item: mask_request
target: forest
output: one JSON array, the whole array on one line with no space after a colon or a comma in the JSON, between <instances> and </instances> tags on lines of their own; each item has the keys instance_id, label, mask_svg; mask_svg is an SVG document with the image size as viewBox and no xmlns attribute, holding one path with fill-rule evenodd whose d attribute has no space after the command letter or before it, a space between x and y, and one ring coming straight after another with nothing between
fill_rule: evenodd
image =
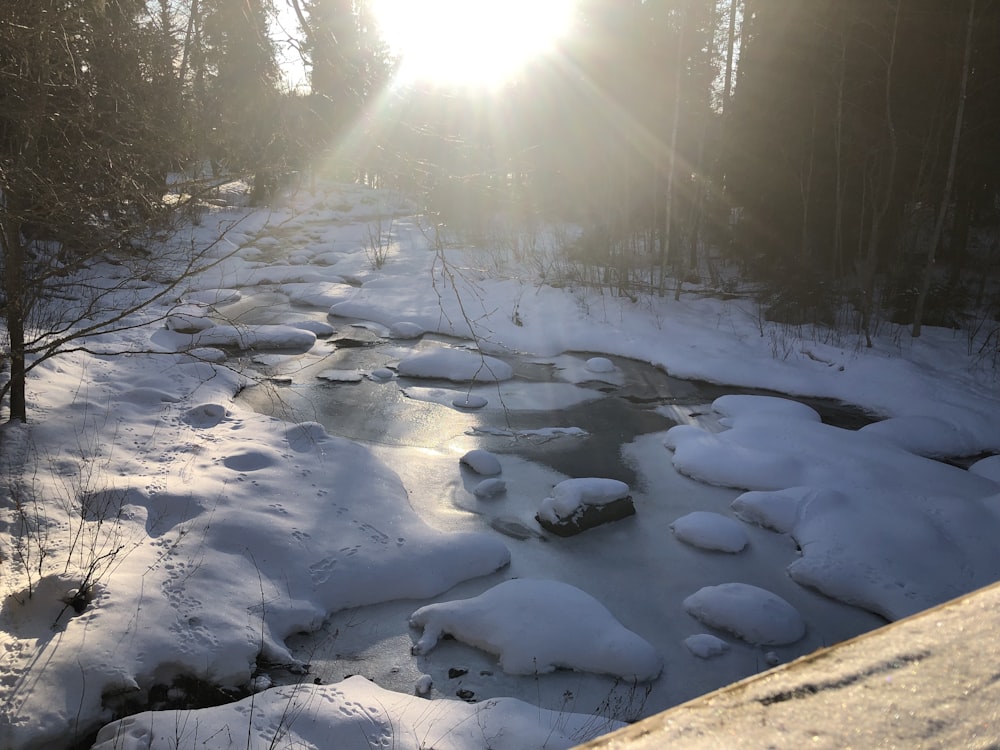
<instances>
[{"instance_id":1,"label":"forest","mask_svg":"<svg viewBox=\"0 0 1000 750\"><path fill-rule=\"evenodd\" d=\"M13 416L24 415L18 388L31 342L32 316L69 271L110 253L141 253L144 236L182 217L193 196L208 194L221 176L244 176L251 204L266 205L287 189L308 189L317 176L334 176L416 196L429 216L482 244L504 242L526 255L543 227L563 227L563 267L538 269L546 283L589 283L629 297L683 293L753 294L766 320L827 326L854 333L863 347L883 325L918 337L924 324L964 330L971 351L993 366L1000 351L998 195L1000 100L1000 5L990 0L802 0L577 0L572 30L553 53L538 58L500 88L473 91L428 85L397 85L394 52L380 36L369 0L37 0L0 5L0 243ZM56 256L39 253L49 240L59 244ZM288 75L289 64L303 72L299 81Z\"/></svg>"}]
</instances>

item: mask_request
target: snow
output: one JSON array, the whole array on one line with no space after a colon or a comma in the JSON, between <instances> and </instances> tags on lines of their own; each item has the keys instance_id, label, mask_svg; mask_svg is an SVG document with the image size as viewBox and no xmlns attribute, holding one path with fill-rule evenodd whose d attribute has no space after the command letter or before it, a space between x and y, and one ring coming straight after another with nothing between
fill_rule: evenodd
<instances>
[{"instance_id":1,"label":"snow","mask_svg":"<svg viewBox=\"0 0 1000 750\"><path fill-rule=\"evenodd\" d=\"M506 492L506 484L503 480L492 478L478 483L473 489L473 493L477 498L484 499L489 499Z\"/></svg>"},{"instance_id":2,"label":"snow","mask_svg":"<svg viewBox=\"0 0 1000 750\"><path fill-rule=\"evenodd\" d=\"M486 476L492 476L501 473L502 467L498 457L491 452L479 449L475 449L464 454L460 459L460 463L478 474Z\"/></svg>"},{"instance_id":3,"label":"snow","mask_svg":"<svg viewBox=\"0 0 1000 750\"><path fill-rule=\"evenodd\" d=\"M428 330L417 324L407 321L398 321L390 326L389 333L392 338L403 339L414 339L423 335Z\"/></svg>"},{"instance_id":4,"label":"snow","mask_svg":"<svg viewBox=\"0 0 1000 750\"><path fill-rule=\"evenodd\" d=\"M361 382L365 377L365 372L358 370L344 370L328 369L316 374L318 378L331 382Z\"/></svg>"},{"instance_id":5,"label":"snow","mask_svg":"<svg viewBox=\"0 0 1000 750\"><path fill-rule=\"evenodd\" d=\"M492 382L508 380L513 376L513 370L508 364L491 356L480 354L464 349L442 348L436 351L426 352L401 360L397 371L400 376L419 378L438 378L461 382L467 381Z\"/></svg>"},{"instance_id":6,"label":"snow","mask_svg":"<svg viewBox=\"0 0 1000 750\"><path fill-rule=\"evenodd\" d=\"M242 349L282 349L307 350L316 343L316 333L292 326L275 325L242 326L224 325L215 325L191 335L191 347L232 347Z\"/></svg>"},{"instance_id":7,"label":"snow","mask_svg":"<svg viewBox=\"0 0 1000 750\"><path fill-rule=\"evenodd\" d=\"M610 359L603 357L594 357L587 360L586 365L586 369L593 373L603 374L612 372L616 369L613 363Z\"/></svg>"},{"instance_id":8,"label":"snow","mask_svg":"<svg viewBox=\"0 0 1000 750\"><path fill-rule=\"evenodd\" d=\"M734 553L742 551L747 545L749 541L745 528L736 521L720 514L703 511L695 511L677 519L670 527L679 540L702 549Z\"/></svg>"},{"instance_id":9,"label":"snow","mask_svg":"<svg viewBox=\"0 0 1000 750\"><path fill-rule=\"evenodd\" d=\"M805 635L806 625L796 609L782 598L757 586L741 583L726 583L715 586L704 587L684 600L684 607L687 612L705 624L733 634L752 644L769 645L780 645L794 643Z\"/></svg>"},{"instance_id":10,"label":"snow","mask_svg":"<svg viewBox=\"0 0 1000 750\"><path fill-rule=\"evenodd\" d=\"M673 464L683 472L704 481L752 490L735 501L734 508L740 518L792 536L801 550L801 557L787 566L792 579L848 604L859 606L890 619L899 619L1000 578L1000 561L990 536L1000 529L1000 505L996 483L978 474L922 457L871 430L848 431L820 423L812 409L770 398L753 396L725 396L712 405L725 416L729 430L713 434L685 424L669 430L665 440L674 451ZM924 422L926 429L935 430L937 425Z\"/></svg>"},{"instance_id":11,"label":"snow","mask_svg":"<svg viewBox=\"0 0 1000 750\"><path fill-rule=\"evenodd\" d=\"M519 700L504 698L473 704L457 701L432 701L385 690L356 675L335 685L280 687L219 708L186 711L144 712L106 726L99 735L93 750L173 750L183 746L203 750L265 750L276 747L292 747L307 750L369 750L374 747L391 747L397 750L419 750L432 747L441 750L466 750L473 747L488 747L498 750L522 750L529 747L570 748L596 735L619 728L621 723L596 721L594 716L546 711ZM251 720L252 730L244 729Z\"/></svg>"},{"instance_id":12,"label":"snow","mask_svg":"<svg viewBox=\"0 0 1000 750\"><path fill-rule=\"evenodd\" d=\"M609 674L627 680L648 681L656 678L662 670L662 658L648 642L620 624L604 606L583 591L558 581L515 579L499 584L475 598L428 605L415 611L410 618L410 625L424 630L413 649L414 654L428 654L445 634L499 656L499 666L506 672L514 674L541 674L560 668Z\"/></svg>"},{"instance_id":13,"label":"snow","mask_svg":"<svg viewBox=\"0 0 1000 750\"><path fill-rule=\"evenodd\" d=\"M382 639L358 660L383 658L403 666L404 694L353 678L331 685L275 686L227 707L142 714L106 728L103 747L192 747L268 746L279 729L304 747L369 747L358 722L396 747L473 747L549 747L568 746L617 725L583 699L573 704L585 717L496 697L468 705L436 684L414 697L419 675L438 674L454 643L416 656L382 632L426 616L422 644L453 628L464 642L498 655L509 670L575 669L573 689L611 695L612 680L588 672L652 680L644 715L759 670L766 643L781 660L827 644L827 622L845 618L868 627L878 619L841 603L894 620L1000 578L1000 392L953 332L926 327L920 340L885 332L869 350L849 335L784 327L767 333L789 337L789 356L775 358L751 300L720 300L701 294L632 303L580 285L549 286L527 274L494 274L475 247L429 253L421 217L397 217L398 252L376 272L362 250L372 198L363 187L330 185L274 211L220 210L176 239L181 246L208 246L219 227L241 221L214 250L221 262L178 290L179 300L134 314L125 329L35 367L28 384L29 424L2 428L3 592L0 621L0 746L57 748L111 720L112 697L122 704L181 674L243 690L269 685L268 661L303 668L289 639L339 616L404 607L398 618L365 622ZM679 423L666 433L649 433L620 448L637 481L567 476L502 450L503 486L456 471L455 461L489 440L571 452L599 438L562 417L564 409L586 409L627 382L622 358L633 358L679 378L853 403L880 420L857 432L824 424L814 409L787 398L736 395L650 406ZM289 402L322 371L351 374L352 386L316 385L326 393L366 394L390 402L405 388L420 422L382 425L400 444L358 443L331 434L311 416L272 418L255 413L235 396L251 384ZM540 498L553 517L631 493L637 506L636 524L603 526L578 539L545 541L533 519ZM333 333L326 312L360 321L392 342L363 366L348 365L316 337ZM497 682L497 690L535 700L557 674ZM556 383L514 378L514 361L552 369ZM722 648L702 627L736 634L724 658L698 659ZM737 556L702 552L737 545L736 527L733 512L749 542ZM968 470L931 459L985 456ZM418 428L435 437L431 445L409 442ZM268 366L291 385L265 384ZM516 421L521 413L543 416L529 424ZM251 320L273 308L268 324ZM91 588L74 597L87 573Z\"/></svg>"},{"instance_id":14,"label":"snow","mask_svg":"<svg viewBox=\"0 0 1000 750\"><path fill-rule=\"evenodd\" d=\"M488 405L489 400L483 396L470 394L466 394L453 398L451 404L457 408L470 409L480 409Z\"/></svg>"},{"instance_id":15,"label":"snow","mask_svg":"<svg viewBox=\"0 0 1000 750\"><path fill-rule=\"evenodd\" d=\"M721 638L707 633L700 633L689 636L684 640L684 644L693 655L701 659L709 659L721 655L729 650L729 644Z\"/></svg>"},{"instance_id":16,"label":"snow","mask_svg":"<svg viewBox=\"0 0 1000 750\"><path fill-rule=\"evenodd\" d=\"M576 478L562 481L554 487L549 495L542 500L538 513L539 517L552 523L572 518L586 505L603 505L613 501L627 497L629 493L628 485L618 480L603 478Z\"/></svg>"},{"instance_id":17,"label":"snow","mask_svg":"<svg viewBox=\"0 0 1000 750\"><path fill-rule=\"evenodd\" d=\"M991 479L1000 485L1000 456L992 456L978 460L969 468L969 472Z\"/></svg>"}]
</instances>

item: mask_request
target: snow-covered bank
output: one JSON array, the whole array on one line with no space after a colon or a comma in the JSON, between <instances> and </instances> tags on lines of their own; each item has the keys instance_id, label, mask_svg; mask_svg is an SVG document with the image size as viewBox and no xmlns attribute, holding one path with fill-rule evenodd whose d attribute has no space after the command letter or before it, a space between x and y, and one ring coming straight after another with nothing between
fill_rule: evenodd
<instances>
[{"instance_id":1,"label":"snow-covered bank","mask_svg":"<svg viewBox=\"0 0 1000 750\"><path fill-rule=\"evenodd\" d=\"M435 341L410 360L401 348L393 366L414 376L452 381L455 390L396 383L386 365L379 388L403 388L436 408L451 409L460 393L491 400L511 374L503 354L523 351L563 367L566 381L615 385L618 377L598 357L574 368L560 355L569 350L639 358L684 377L845 400L896 419L857 433L824 426L808 408L782 400L728 397L715 402L721 433L698 418L641 448L641 474L654 484L668 462L698 480L749 490L735 508L741 519L792 536L804 554L789 567L795 581L894 618L1000 576L992 541L1000 532L995 470L966 471L919 457L1000 452L1000 403L991 373L978 373L951 332L929 330L915 342L880 341L873 351L796 339L788 358L776 359L748 304L701 298L630 300L589 289L551 286L489 273L479 251L430 249L416 217L398 220L396 250L381 269L373 269L364 252L364 224L333 225L345 200L358 200L359 190L345 186L304 199L295 211L252 214L227 239L236 255L189 285L184 318L171 329L140 326L99 343L108 350L162 353L99 357L79 352L48 362L34 374L28 390L32 425L4 429L6 530L2 543L5 596L0 615L0 746L48 747L111 719L111 708L181 674L247 690L261 661L291 664L286 636L317 627L330 612L391 600L436 598L458 583L493 573L526 552L497 534L445 532L429 527L413 509L440 502L442 486L398 479L420 473L376 459L372 448L332 436L314 422L291 424L248 412L232 397L269 362L255 352L231 354L226 367L220 349L266 346L280 351L293 387L300 356L318 364L331 354L314 327L216 325L208 299L234 315L249 315L261 299L321 307L296 313L351 315L377 325L388 339L426 331L472 336L486 357ZM315 747L348 700L390 725L442 702L389 697L353 681L313 691L294 717L316 725L297 737ZM146 727L245 725L233 733L238 746L249 736L247 703L202 712L146 717L104 738L126 737L144 747ZM287 729L288 690L258 696L251 714L264 743ZM742 547L727 540L723 561L692 558L720 575L715 585L740 583ZM505 469L506 495L540 502L553 487L533 478L528 491ZM557 405L601 397L598 391L571 386L544 391ZM461 705L440 707L448 724L479 727L482 716ZM637 569L629 586L668 576L683 582L683 570ZM671 664L685 647L679 637L661 657L668 665L660 681L685 680ZM660 605L692 633L701 627L678 602ZM754 622L738 617L711 626L746 636ZM678 535L703 542L720 530L701 526ZM552 733L553 717L544 714L526 732ZM687 545L662 524L656 544ZM698 600L698 612L719 609L710 590ZM659 627L645 624L635 637L654 643ZM67 591L86 578L94 587L80 598ZM625 613L603 600L602 612L625 622ZM194 237L205 242L215 227L207 220ZM797 619L787 615L785 639L797 632ZM453 742L478 742L458 731ZM513 605L501 600L498 620ZM477 627L468 642L485 640Z\"/></svg>"},{"instance_id":2,"label":"snow-covered bank","mask_svg":"<svg viewBox=\"0 0 1000 750\"><path fill-rule=\"evenodd\" d=\"M596 735L619 728L621 723L592 716L546 711L514 699L496 699L476 704L454 701L433 701L384 690L361 677L351 677L336 685L277 688L227 706L199 711L170 711L141 713L103 728L93 750L170 750L187 747L251 750L270 750L276 746L346 750L390 747L399 750L466 750L477 746L497 750L522 750L535 747L555 750L572 747Z\"/></svg>"}]
</instances>

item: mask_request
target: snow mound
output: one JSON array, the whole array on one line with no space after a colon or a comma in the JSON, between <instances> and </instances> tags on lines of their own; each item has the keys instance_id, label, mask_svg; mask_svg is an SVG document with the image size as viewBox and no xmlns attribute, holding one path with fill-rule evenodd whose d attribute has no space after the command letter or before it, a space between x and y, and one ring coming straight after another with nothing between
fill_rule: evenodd
<instances>
[{"instance_id":1,"label":"snow mound","mask_svg":"<svg viewBox=\"0 0 1000 750\"><path fill-rule=\"evenodd\" d=\"M942 418L929 416L906 416L890 418L861 427L859 432L880 437L914 454L930 458L942 458L958 455L970 455L976 453L976 441L972 435L955 424Z\"/></svg>"},{"instance_id":2,"label":"snow mound","mask_svg":"<svg viewBox=\"0 0 1000 750\"><path fill-rule=\"evenodd\" d=\"M203 429L215 427L225 419L228 415L228 411L223 405L211 403L212 404L203 404L187 410L181 417L181 421L196 429Z\"/></svg>"},{"instance_id":3,"label":"snow mound","mask_svg":"<svg viewBox=\"0 0 1000 750\"><path fill-rule=\"evenodd\" d=\"M969 471L974 474L990 479L995 482L1000 483L1000 456L989 456L978 461L969 467Z\"/></svg>"},{"instance_id":4,"label":"snow mound","mask_svg":"<svg viewBox=\"0 0 1000 750\"><path fill-rule=\"evenodd\" d=\"M196 347L186 351L185 354L192 359L212 363L220 363L225 361L229 356L223 351L213 347Z\"/></svg>"},{"instance_id":5,"label":"snow mound","mask_svg":"<svg viewBox=\"0 0 1000 750\"><path fill-rule=\"evenodd\" d=\"M317 378L333 382L342 382L357 383L362 381L365 377L365 372L355 369L348 370L328 369L322 371L316 375Z\"/></svg>"},{"instance_id":6,"label":"snow mound","mask_svg":"<svg viewBox=\"0 0 1000 750\"><path fill-rule=\"evenodd\" d=\"M330 437L323 426L317 422L304 422L289 426L285 432L285 437L290 448L297 452L307 452L312 450L322 443L329 441Z\"/></svg>"},{"instance_id":7,"label":"snow mound","mask_svg":"<svg viewBox=\"0 0 1000 750\"><path fill-rule=\"evenodd\" d=\"M464 454L460 460L460 464L464 465L476 473L485 476L494 476L501 473L502 469L499 459L496 455L488 451L480 449L474 449Z\"/></svg>"},{"instance_id":8,"label":"snow mound","mask_svg":"<svg viewBox=\"0 0 1000 750\"><path fill-rule=\"evenodd\" d=\"M193 333L215 326L214 321L207 317L205 309L197 306L186 306L176 310L164 320L164 324L170 330L185 333Z\"/></svg>"},{"instance_id":9,"label":"snow mound","mask_svg":"<svg viewBox=\"0 0 1000 750\"><path fill-rule=\"evenodd\" d=\"M1000 530L1000 509L995 502L975 502L953 497L903 495L891 489L870 488L862 493L800 487L778 492L749 492L736 499L732 505L741 518L791 535L803 552L787 569L794 580L838 600L895 620L989 584L1000 577L1000 562L995 553L995 539Z\"/></svg>"},{"instance_id":10,"label":"snow mound","mask_svg":"<svg viewBox=\"0 0 1000 750\"><path fill-rule=\"evenodd\" d=\"M187 747L202 750L269 750L276 747L309 750L370 750L377 747L391 747L397 750L419 750L430 747L440 750L463 750L484 746L484 736L493 750L520 750L531 747L552 749L569 748L624 725L612 720L602 722L589 715L544 710L513 698L497 698L473 704L450 700L435 701L382 689L359 675L331 685L305 685L274 688L231 704L196 710L148 711L128 717L103 727L92 750L176 750Z\"/></svg>"},{"instance_id":11,"label":"snow mound","mask_svg":"<svg viewBox=\"0 0 1000 750\"><path fill-rule=\"evenodd\" d=\"M625 499L629 494L629 488L627 484L618 480L603 478L577 478L562 481L555 486L548 497L543 500L538 513L538 518L555 523L571 518L587 506L596 506L605 505L616 500Z\"/></svg>"},{"instance_id":12,"label":"snow mound","mask_svg":"<svg viewBox=\"0 0 1000 750\"><path fill-rule=\"evenodd\" d=\"M400 361L397 370L400 376L420 378L439 378L459 382L473 381L480 382L498 382L508 380L513 377L513 370L509 364L493 357L463 349L441 348L436 350L417 354Z\"/></svg>"},{"instance_id":13,"label":"snow mound","mask_svg":"<svg viewBox=\"0 0 1000 750\"><path fill-rule=\"evenodd\" d=\"M720 514L701 511L695 511L677 519L670 527L679 540L702 549L734 553L742 551L749 542L747 533L740 523Z\"/></svg>"},{"instance_id":14,"label":"snow mound","mask_svg":"<svg viewBox=\"0 0 1000 750\"><path fill-rule=\"evenodd\" d=\"M443 635L448 634L463 642L499 656L500 667L509 674L534 674L551 672L558 668L612 675L628 680L651 681L662 672L662 659L649 643L620 624L604 606L588 594L568 584L545 580L515 579L499 584L475 598L428 605L414 611L409 624L425 631L412 649L415 654L425 654L432 650Z\"/></svg>"},{"instance_id":15,"label":"snow mound","mask_svg":"<svg viewBox=\"0 0 1000 750\"><path fill-rule=\"evenodd\" d=\"M750 395L737 395L731 394L720 397L713 402L713 409L727 419L732 419L748 417L772 419L777 418L784 418L814 422L821 422L820 415L813 408L792 399L768 396Z\"/></svg>"},{"instance_id":16,"label":"snow mound","mask_svg":"<svg viewBox=\"0 0 1000 750\"><path fill-rule=\"evenodd\" d=\"M415 323L406 321L400 321L389 326L389 335L391 338L405 340L418 338L427 332L425 328Z\"/></svg>"},{"instance_id":17,"label":"snow mound","mask_svg":"<svg viewBox=\"0 0 1000 750\"><path fill-rule=\"evenodd\" d=\"M782 645L794 643L805 635L805 623L798 611L781 597L758 587L742 583L727 583L715 586L705 587L684 600L683 605L687 612L708 626L729 632L749 643L759 645Z\"/></svg>"},{"instance_id":18,"label":"snow mound","mask_svg":"<svg viewBox=\"0 0 1000 750\"><path fill-rule=\"evenodd\" d=\"M732 502L731 506L738 517L746 522L781 533L790 533L799 519L799 510L805 500L815 492L809 488L796 487L778 491L754 491L743 493Z\"/></svg>"},{"instance_id":19,"label":"snow mound","mask_svg":"<svg viewBox=\"0 0 1000 750\"><path fill-rule=\"evenodd\" d=\"M728 643L722 639L710 634L704 633L689 636L684 640L684 644L693 655L702 659L709 659L727 652L730 647Z\"/></svg>"},{"instance_id":20,"label":"snow mound","mask_svg":"<svg viewBox=\"0 0 1000 750\"><path fill-rule=\"evenodd\" d=\"M474 410L484 408L488 403L488 399L482 396L473 394L467 394L454 398L451 404L457 408L470 409Z\"/></svg>"},{"instance_id":21,"label":"snow mound","mask_svg":"<svg viewBox=\"0 0 1000 750\"><path fill-rule=\"evenodd\" d=\"M588 371L595 373L607 373L614 372L615 366L610 359L603 357L594 357L587 360L585 366Z\"/></svg>"},{"instance_id":22,"label":"snow mound","mask_svg":"<svg viewBox=\"0 0 1000 750\"><path fill-rule=\"evenodd\" d=\"M321 321L311 320L304 320L288 323L292 328L299 328L313 333L318 337L325 338L331 336L335 333L335 328L329 324Z\"/></svg>"},{"instance_id":23,"label":"snow mound","mask_svg":"<svg viewBox=\"0 0 1000 750\"><path fill-rule=\"evenodd\" d=\"M306 351L316 343L316 333L291 326L277 325L237 326L227 325L217 325L199 332L191 336L192 347L229 347L243 350L256 349L282 349Z\"/></svg>"},{"instance_id":24,"label":"snow mound","mask_svg":"<svg viewBox=\"0 0 1000 750\"><path fill-rule=\"evenodd\" d=\"M478 483L473 489L474 496L481 499L488 499L506 492L506 483L502 480L494 478L490 478Z\"/></svg>"}]
</instances>

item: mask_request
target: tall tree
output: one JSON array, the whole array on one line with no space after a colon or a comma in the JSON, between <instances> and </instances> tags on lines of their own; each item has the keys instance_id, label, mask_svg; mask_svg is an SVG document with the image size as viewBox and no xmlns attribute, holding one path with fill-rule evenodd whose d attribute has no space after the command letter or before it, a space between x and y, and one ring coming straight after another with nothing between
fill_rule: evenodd
<instances>
[{"instance_id":1,"label":"tall tree","mask_svg":"<svg viewBox=\"0 0 1000 750\"><path fill-rule=\"evenodd\" d=\"M928 246L926 262L915 307L911 335L916 338L921 335L924 309L933 274L937 248L940 243L948 210L952 200L955 174L962 137L972 55L973 33L976 9L976 0L969 0L968 13L967 17L957 105L947 167L947 172L932 236Z\"/></svg>"},{"instance_id":2,"label":"tall tree","mask_svg":"<svg viewBox=\"0 0 1000 750\"><path fill-rule=\"evenodd\" d=\"M127 243L153 226L162 207L164 165L171 160L169 132L151 116L159 92L147 36L149 18L139 0L108 0L83 6L62 0L40 0L30 3L0 4L0 273L10 377L0 390L0 395L9 395L10 418L21 422L27 419L26 382L28 373L44 361L78 345L81 337L114 329L143 299L119 294L126 285L95 269L110 254L115 252L125 265L142 266L137 274L148 272L150 260Z\"/></svg>"},{"instance_id":3,"label":"tall tree","mask_svg":"<svg viewBox=\"0 0 1000 750\"><path fill-rule=\"evenodd\" d=\"M269 32L269 17L273 12L273 0L200 0L203 23L200 36L204 69L203 108L204 126L207 130L207 146L212 162L254 174L252 197L258 203L267 201L274 186L274 174L282 149L278 118L280 99L278 87L280 79L275 47Z\"/></svg>"}]
</instances>

